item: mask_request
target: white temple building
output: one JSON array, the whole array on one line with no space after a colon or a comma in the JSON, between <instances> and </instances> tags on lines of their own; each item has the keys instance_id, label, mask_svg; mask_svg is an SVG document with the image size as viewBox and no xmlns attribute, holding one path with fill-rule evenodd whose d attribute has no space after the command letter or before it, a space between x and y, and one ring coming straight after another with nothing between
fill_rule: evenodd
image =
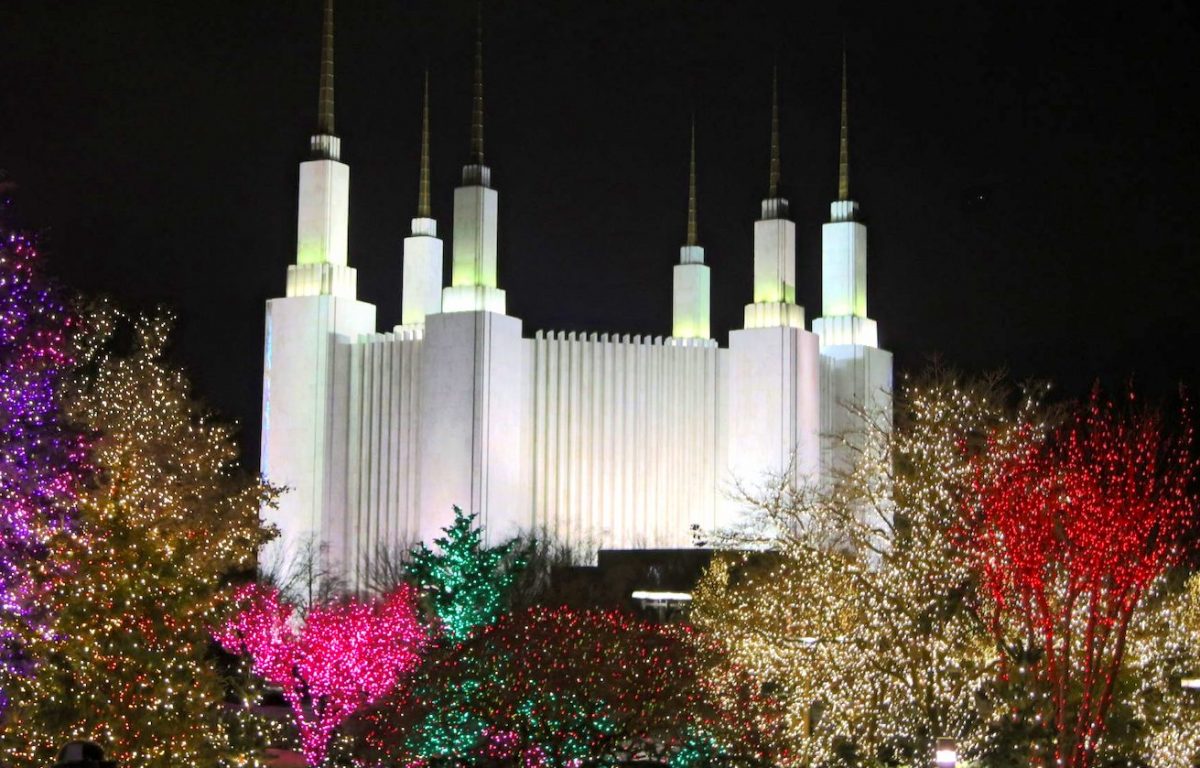
<instances>
[{"instance_id":1,"label":"white temple building","mask_svg":"<svg viewBox=\"0 0 1200 768\"><path fill-rule=\"evenodd\" d=\"M431 539L452 520L454 504L477 514L493 542L530 529L596 548L677 548L693 546L693 532L734 525L742 511L728 494L737 481L753 486L772 473L792 472L799 481L820 481L842 457L823 436L854 428L850 405L891 411L892 355L878 347L876 323L866 315L866 229L849 194L844 61L838 196L822 229L822 314L809 326L796 298L795 225L779 192L780 164L777 86L772 111L769 187L753 232L754 283L741 328L730 332L727 348L710 336L711 272L697 237L694 131L686 240L674 270L673 329L670 337L527 331L521 320L506 313L506 293L497 283L499 195L484 157L482 39L476 39L471 153L454 194L449 281L444 277L444 246L429 202L428 80L426 87L418 210L403 248L402 324L386 332L376 327L376 308L356 297L357 276L347 252L350 176L334 126L332 3L326 0L318 128L311 140L312 157L300 166L296 259L288 268L285 295L266 302L261 468L265 478L289 489L263 516L282 532L265 557L295 551L304 541L321 543L336 566L352 578L379 548Z\"/></svg>"}]
</instances>

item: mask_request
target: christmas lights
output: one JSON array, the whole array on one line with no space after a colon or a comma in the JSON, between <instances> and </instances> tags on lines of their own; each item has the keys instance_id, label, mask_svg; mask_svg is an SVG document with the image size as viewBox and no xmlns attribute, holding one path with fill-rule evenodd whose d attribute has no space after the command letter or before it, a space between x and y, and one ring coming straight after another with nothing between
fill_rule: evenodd
<instances>
[{"instance_id":1,"label":"christmas lights","mask_svg":"<svg viewBox=\"0 0 1200 768\"><path fill-rule=\"evenodd\" d=\"M50 544L70 523L70 507L75 489L84 471L85 444L80 435L65 425L59 413L59 383L71 363L69 338L78 323L46 285L39 272L37 248L33 239L0 224L0 718L6 708L15 677L29 674L28 644L45 629L44 601L66 574L65 564L46 560Z\"/></svg>"},{"instance_id":2,"label":"christmas lights","mask_svg":"<svg viewBox=\"0 0 1200 768\"><path fill-rule=\"evenodd\" d=\"M1014 676L1021 688L1034 694L1033 716L1046 726L1049 743L1033 761L1071 768L1088 768L1096 763L1126 651L1130 624L1151 587L1180 556L1181 537L1195 521L1198 500L1194 490L1197 462L1192 452L1192 430L1188 414L1182 414L1179 436L1169 436L1159 416L1130 402L1121 408L1096 392L1079 415L1051 441L996 439L990 452L976 461L977 475L964 537L984 586L984 617L999 647L1010 649L1004 674L1012 674L1013 658L1027 659Z\"/></svg>"},{"instance_id":3,"label":"christmas lights","mask_svg":"<svg viewBox=\"0 0 1200 768\"><path fill-rule=\"evenodd\" d=\"M292 711L300 735L303 754L310 766L321 765L335 729L357 711L389 693L400 680L418 666L429 637L419 618L415 590L403 584L378 601L369 602L353 599L312 607L301 617L295 608L284 603L275 589L251 585L240 592L241 609L215 636L230 653L249 655L256 673L281 690Z\"/></svg>"},{"instance_id":4,"label":"christmas lights","mask_svg":"<svg viewBox=\"0 0 1200 768\"><path fill-rule=\"evenodd\" d=\"M524 565L522 557L515 552L516 540L491 549L482 545L483 528L474 525L476 515L465 513L455 506L455 519L451 526L442 530L446 535L435 540L436 552L422 542L413 549L407 567L408 576L422 588L447 637L454 642L463 641L475 628L493 623L506 606L517 573Z\"/></svg>"},{"instance_id":5,"label":"christmas lights","mask_svg":"<svg viewBox=\"0 0 1200 768\"><path fill-rule=\"evenodd\" d=\"M1169 574L1157 581L1147 598L1145 609L1137 612L1130 624L1128 648L1120 694L1112 705L1120 720L1137 725L1139 755L1146 764L1159 768L1191 768L1200 763L1200 696L1188 684L1200 671L1200 574L1184 579L1178 574Z\"/></svg>"},{"instance_id":6,"label":"christmas lights","mask_svg":"<svg viewBox=\"0 0 1200 768\"><path fill-rule=\"evenodd\" d=\"M1048 427L1038 388L1014 395L993 379L969 381L936 371L923 379L908 381L897 394L895 429L877 414L859 413L867 433L845 437L857 462L827 487L804 487L782 480L762 495L747 499L756 525L733 533L738 544L749 538L773 551L716 558L694 593L692 619L720 640L734 661L752 670L786 705L787 745L810 764L848 759L917 765L930 763L937 737L955 737L963 755L978 754L986 737L986 719L978 706L980 692L994 675L998 656L967 602L972 579L952 532L974 479L971 459L985 447L987 436L1017 432L1044 433Z\"/></svg>"},{"instance_id":7,"label":"christmas lights","mask_svg":"<svg viewBox=\"0 0 1200 768\"><path fill-rule=\"evenodd\" d=\"M457 647L445 649L421 674L411 690L370 715L369 764L562 766L621 765L637 759L676 765L779 765L766 743L770 740L746 712L765 703L746 679L730 675L712 679L705 677L707 645L703 639L684 627L653 625L617 612L537 608L504 616Z\"/></svg>"},{"instance_id":8,"label":"christmas lights","mask_svg":"<svg viewBox=\"0 0 1200 768\"><path fill-rule=\"evenodd\" d=\"M9 714L0 733L0 750L9 766L39 768L52 763L56 749L70 739L95 739L121 765L209 767L258 764L262 730L245 705L225 706L228 671L214 658L208 628L217 621L227 598L223 584L229 573L250 568L265 534L258 521L259 505L270 501L272 491L232 466L238 452L230 428L214 420L190 394L185 377L162 358L170 326L168 317L134 318L104 304L82 315L80 331L74 338L75 373L63 385L66 417L91 436L91 479L77 491L75 526L50 542L45 559L49 568L71 567L70 578L42 600L47 626L24 650L34 665L32 675L15 683Z\"/></svg>"}]
</instances>

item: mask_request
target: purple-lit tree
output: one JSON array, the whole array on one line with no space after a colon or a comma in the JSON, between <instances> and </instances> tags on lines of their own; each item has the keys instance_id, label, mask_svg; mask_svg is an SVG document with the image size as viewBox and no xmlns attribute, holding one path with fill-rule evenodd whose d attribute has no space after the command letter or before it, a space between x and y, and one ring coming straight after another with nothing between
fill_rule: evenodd
<instances>
[{"instance_id":1,"label":"purple-lit tree","mask_svg":"<svg viewBox=\"0 0 1200 768\"><path fill-rule=\"evenodd\" d=\"M33 239L0 221L0 711L7 709L10 676L28 672L23 654L24 640L41 625L41 597L53 589L64 574L48 555L54 537L68 525L73 491L85 465L86 447L81 435L64 424L60 417L58 390L61 377L71 363L68 340L76 322L38 272L38 250Z\"/></svg>"}]
</instances>

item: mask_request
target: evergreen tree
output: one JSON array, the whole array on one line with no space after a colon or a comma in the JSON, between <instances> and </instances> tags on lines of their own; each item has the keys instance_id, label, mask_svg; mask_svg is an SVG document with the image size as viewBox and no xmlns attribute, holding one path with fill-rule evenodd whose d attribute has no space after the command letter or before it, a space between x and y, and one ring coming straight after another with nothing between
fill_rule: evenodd
<instances>
[{"instance_id":1,"label":"evergreen tree","mask_svg":"<svg viewBox=\"0 0 1200 768\"><path fill-rule=\"evenodd\" d=\"M422 543L413 548L408 570L411 579L425 592L433 612L441 623L444 634L453 642L461 642L476 628L494 623L506 608L517 572L525 565L523 555L516 551L516 540L491 548L483 546L483 528L475 525L476 515L465 513L455 506L455 520L450 527L443 529L446 535L435 540L436 552Z\"/></svg>"},{"instance_id":2,"label":"evergreen tree","mask_svg":"<svg viewBox=\"0 0 1200 768\"><path fill-rule=\"evenodd\" d=\"M213 654L210 632L229 601L224 582L230 573L249 569L265 536L257 511L274 496L270 488L234 468L237 450L230 428L218 422L190 394L185 376L163 359L170 323L168 317L132 318L106 305L87 313L77 349L78 373L65 392L66 415L93 436L93 479L78 493L78 528L55 543L51 557L72 567L72 581L52 596L52 624L29 650L37 668L15 694L0 746L7 766L49 766L56 748L69 739L88 738L99 742L119 764L143 767L245 765L257 760L237 739L255 737L253 723L230 724L224 702L227 683Z\"/></svg>"}]
</instances>

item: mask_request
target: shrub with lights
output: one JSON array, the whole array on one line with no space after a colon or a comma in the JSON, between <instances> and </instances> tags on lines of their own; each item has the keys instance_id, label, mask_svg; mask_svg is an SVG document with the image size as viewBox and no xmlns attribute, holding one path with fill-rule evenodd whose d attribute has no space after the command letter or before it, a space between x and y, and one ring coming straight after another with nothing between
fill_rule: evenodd
<instances>
[{"instance_id":1,"label":"shrub with lights","mask_svg":"<svg viewBox=\"0 0 1200 768\"><path fill-rule=\"evenodd\" d=\"M424 670L412 688L370 715L369 762L400 765L615 766L637 761L679 766L777 765L779 756L771 753L772 740L749 713L767 711L770 704L748 680L731 675L708 679L705 641L686 627L654 625L615 611L534 608L501 617L454 648L446 649Z\"/></svg>"}]
</instances>

